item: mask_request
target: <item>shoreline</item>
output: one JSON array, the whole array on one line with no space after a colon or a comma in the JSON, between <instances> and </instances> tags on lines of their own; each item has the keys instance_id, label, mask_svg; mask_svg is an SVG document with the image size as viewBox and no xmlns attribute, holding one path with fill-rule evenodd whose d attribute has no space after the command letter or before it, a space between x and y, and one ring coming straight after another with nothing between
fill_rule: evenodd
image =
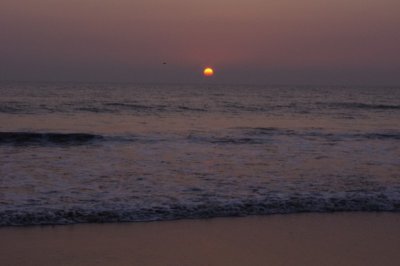
<instances>
[{"instance_id":1,"label":"shoreline","mask_svg":"<svg viewBox=\"0 0 400 266\"><path fill-rule=\"evenodd\" d=\"M400 260L398 249L400 245L400 213L373 213L352 212L348 213L311 213L203 219L122 223L88 224L0 227L0 259L3 265L397 265Z\"/></svg>"},{"instance_id":2,"label":"shoreline","mask_svg":"<svg viewBox=\"0 0 400 266\"><path fill-rule=\"evenodd\" d=\"M205 221L227 219L253 219L257 218L262 219L268 217L300 216L306 216L310 215L314 216L325 215L344 215L348 214L353 215L363 214L370 215L399 215L400 217L400 212L396 210L397 211L346 211L314 212L310 211L298 212L280 213L258 214L241 215L221 216L214 216L179 218L164 219L158 220L151 220L113 221L87 222L58 223L52 224L53 223L23 224L0 225L0 229L15 228L32 228L61 227L66 226L66 227L86 225L113 225L140 224L165 223L181 222L200 221Z\"/></svg>"}]
</instances>

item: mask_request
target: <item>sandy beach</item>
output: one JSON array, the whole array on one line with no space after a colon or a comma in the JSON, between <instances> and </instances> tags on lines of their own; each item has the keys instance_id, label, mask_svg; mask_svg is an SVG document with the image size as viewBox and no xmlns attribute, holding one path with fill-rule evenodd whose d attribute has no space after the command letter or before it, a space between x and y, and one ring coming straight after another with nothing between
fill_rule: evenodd
<instances>
[{"instance_id":1,"label":"sandy beach","mask_svg":"<svg viewBox=\"0 0 400 266\"><path fill-rule=\"evenodd\" d=\"M261 217L231 218L221 218L202 220L190 220L138 223L100 224L86 224L59 226L0 227L0 257L1 265L387 265L398 265L400 261L400 215L395 213L335 213L333 214L308 214L274 215Z\"/></svg>"}]
</instances>

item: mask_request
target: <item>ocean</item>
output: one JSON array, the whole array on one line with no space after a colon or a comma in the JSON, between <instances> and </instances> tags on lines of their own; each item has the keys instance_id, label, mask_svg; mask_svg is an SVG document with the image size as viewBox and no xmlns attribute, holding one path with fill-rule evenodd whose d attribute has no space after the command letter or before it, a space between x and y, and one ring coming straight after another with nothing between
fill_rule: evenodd
<instances>
[{"instance_id":1,"label":"ocean","mask_svg":"<svg viewBox=\"0 0 400 266\"><path fill-rule=\"evenodd\" d=\"M362 211L367 212L400 212L400 87L292 86L218 85L203 84L191 85L151 85L100 83L22 83L2 82L0 86L0 226L25 225L145 221L316 212Z\"/></svg>"}]
</instances>

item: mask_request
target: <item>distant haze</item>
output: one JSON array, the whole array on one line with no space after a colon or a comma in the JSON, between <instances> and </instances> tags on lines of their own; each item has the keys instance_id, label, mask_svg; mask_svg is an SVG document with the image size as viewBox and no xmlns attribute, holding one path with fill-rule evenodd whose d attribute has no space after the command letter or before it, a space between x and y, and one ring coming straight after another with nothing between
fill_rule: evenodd
<instances>
[{"instance_id":1,"label":"distant haze","mask_svg":"<svg viewBox=\"0 0 400 266\"><path fill-rule=\"evenodd\" d=\"M395 85L400 83L400 0L205 0L199 1L177 0L107 0L0 0L0 80L87 81L172 82L261 83L302 84L336 84ZM213 66L217 74L209 79L202 77L202 69L207 66Z\"/></svg>"}]
</instances>

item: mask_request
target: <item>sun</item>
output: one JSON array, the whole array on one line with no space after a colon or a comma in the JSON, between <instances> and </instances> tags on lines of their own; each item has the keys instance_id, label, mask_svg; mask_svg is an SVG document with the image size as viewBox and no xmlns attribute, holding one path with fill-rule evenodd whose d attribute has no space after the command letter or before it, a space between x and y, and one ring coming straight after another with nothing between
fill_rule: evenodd
<instances>
[{"instance_id":1,"label":"sun","mask_svg":"<svg viewBox=\"0 0 400 266\"><path fill-rule=\"evenodd\" d=\"M207 77L213 76L214 74L214 70L210 67L208 67L203 70L203 75Z\"/></svg>"}]
</instances>

